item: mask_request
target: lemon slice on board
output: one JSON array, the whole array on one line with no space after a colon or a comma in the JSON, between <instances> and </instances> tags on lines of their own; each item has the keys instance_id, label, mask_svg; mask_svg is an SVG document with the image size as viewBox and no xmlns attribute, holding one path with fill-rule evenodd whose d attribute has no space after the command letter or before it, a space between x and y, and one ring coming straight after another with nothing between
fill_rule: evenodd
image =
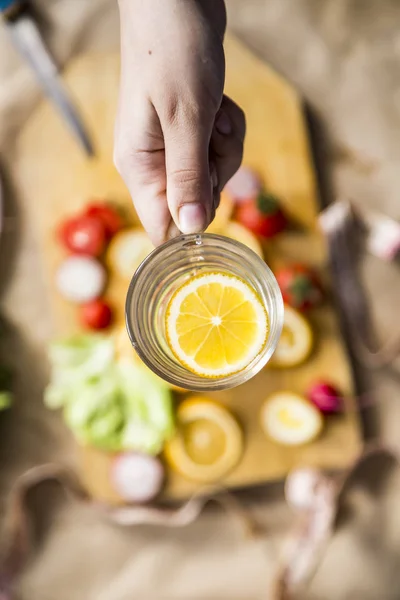
<instances>
[{"instance_id":1,"label":"lemon slice on board","mask_svg":"<svg viewBox=\"0 0 400 600\"><path fill-rule=\"evenodd\" d=\"M234 416L225 407L206 398L194 397L182 402L178 408L176 417L177 423L177 435L167 442L164 448L165 459L170 466L186 478L205 483L219 480L235 467L241 457L243 450L243 435L240 427Z\"/></svg>"},{"instance_id":2,"label":"lemon slice on board","mask_svg":"<svg viewBox=\"0 0 400 600\"><path fill-rule=\"evenodd\" d=\"M219 273L208 273L196 277L182 285L171 298L166 313L166 331L168 343L177 360L190 371L204 377L215 378L227 376L245 369L263 349L266 343L268 334L268 317L261 300L254 290L241 279L229 274Z\"/></svg>"},{"instance_id":3,"label":"lemon slice on board","mask_svg":"<svg viewBox=\"0 0 400 600\"><path fill-rule=\"evenodd\" d=\"M138 228L123 230L119 233L111 240L106 256L106 262L111 271L117 274L125 279L130 281L141 262L155 249L146 232Z\"/></svg>"},{"instance_id":4,"label":"lemon slice on board","mask_svg":"<svg viewBox=\"0 0 400 600\"><path fill-rule=\"evenodd\" d=\"M263 252L262 247L256 236L244 226L234 221L228 222L223 230L221 230L221 234L227 237L239 242L243 244L249 248L254 252L261 258L263 258Z\"/></svg>"},{"instance_id":5,"label":"lemon slice on board","mask_svg":"<svg viewBox=\"0 0 400 600\"><path fill-rule=\"evenodd\" d=\"M311 441L317 437L321 431L323 424L323 420L321 414L315 406L304 397L295 393L286 391L273 394L265 400L261 410L261 423L264 431L270 438L279 443L286 445L300 445Z\"/></svg>"},{"instance_id":6,"label":"lemon slice on board","mask_svg":"<svg viewBox=\"0 0 400 600\"><path fill-rule=\"evenodd\" d=\"M285 304L284 311L284 322L281 336L276 349L270 361L270 365L276 367L294 367L304 362L310 354L313 347L313 333L310 325L306 318L293 308Z\"/></svg>"}]
</instances>

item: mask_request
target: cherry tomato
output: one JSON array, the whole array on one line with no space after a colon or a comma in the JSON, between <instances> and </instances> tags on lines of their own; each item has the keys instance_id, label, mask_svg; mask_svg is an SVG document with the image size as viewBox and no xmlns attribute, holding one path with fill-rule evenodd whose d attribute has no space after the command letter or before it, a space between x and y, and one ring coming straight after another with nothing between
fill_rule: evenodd
<instances>
[{"instance_id":1,"label":"cherry tomato","mask_svg":"<svg viewBox=\"0 0 400 600\"><path fill-rule=\"evenodd\" d=\"M296 264L281 269L274 274L281 290L284 301L291 306L301 311L307 310L321 303L323 299L322 289L319 281L314 272L305 265Z\"/></svg>"},{"instance_id":2,"label":"cherry tomato","mask_svg":"<svg viewBox=\"0 0 400 600\"><path fill-rule=\"evenodd\" d=\"M102 222L105 229L107 241L108 241L118 232L123 228L124 223L121 214L110 204L98 202L93 202L88 205L85 214L88 216L98 218Z\"/></svg>"},{"instance_id":3,"label":"cherry tomato","mask_svg":"<svg viewBox=\"0 0 400 600\"><path fill-rule=\"evenodd\" d=\"M62 224L59 235L62 243L68 250L75 254L86 255L96 257L100 255L104 251L106 243L106 232L102 221L94 216L87 216L83 215L69 219Z\"/></svg>"},{"instance_id":4,"label":"cherry tomato","mask_svg":"<svg viewBox=\"0 0 400 600\"><path fill-rule=\"evenodd\" d=\"M112 320L112 311L109 305L102 299L100 298L80 306L80 318L83 325L89 329L100 330L107 328L110 324Z\"/></svg>"},{"instance_id":5,"label":"cherry tomato","mask_svg":"<svg viewBox=\"0 0 400 600\"><path fill-rule=\"evenodd\" d=\"M238 205L236 213L236 220L246 227L255 234L265 238L270 238L276 235L286 228L287 220L285 215L280 207L276 198L270 194L261 193L257 197L243 201Z\"/></svg>"}]
</instances>

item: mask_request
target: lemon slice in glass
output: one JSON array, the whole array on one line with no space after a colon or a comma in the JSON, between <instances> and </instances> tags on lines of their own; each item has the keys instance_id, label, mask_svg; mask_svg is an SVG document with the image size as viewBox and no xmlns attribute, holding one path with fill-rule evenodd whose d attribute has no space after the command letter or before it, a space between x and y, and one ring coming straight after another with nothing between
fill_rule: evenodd
<instances>
[{"instance_id":1,"label":"lemon slice in glass","mask_svg":"<svg viewBox=\"0 0 400 600\"><path fill-rule=\"evenodd\" d=\"M178 362L197 375L210 378L224 377L238 372L246 368L264 348L268 334L268 317L260 297L250 286L238 277L219 272L200 275L181 286L172 297L166 310L166 331L167 341Z\"/></svg>"},{"instance_id":2,"label":"lemon slice in glass","mask_svg":"<svg viewBox=\"0 0 400 600\"><path fill-rule=\"evenodd\" d=\"M274 394L267 398L264 403L261 410L261 423L264 431L270 438L279 443L286 445L300 445L311 441L317 437L322 430L323 420L321 414L315 406L304 397L295 393L287 391L283 391Z\"/></svg>"},{"instance_id":3,"label":"lemon slice in glass","mask_svg":"<svg viewBox=\"0 0 400 600\"><path fill-rule=\"evenodd\" d=\"M241 429L235 418L226 408L206 398L194 397L182 402L177 411L177 434L167 442L164 448L164 452L167 463L175 470L185 477L203 483L216 481L222 478L237 465L243 451L243 437Z\"/></svg>"},{"instance_id":4,"label":"lemon slice in glass","mask_svg":"<svg viewBox=\"0 0 400 600\"><path fill-rule=\"evenodd\" d=\"M276 367L293 367L302 363L307 359L311 352L313 347L313 333L310 325L306 318L293 308L285 304L284 311L284 322L281 336L276 349L270 361L270 365Z\"/></svg>"}]
</instances>

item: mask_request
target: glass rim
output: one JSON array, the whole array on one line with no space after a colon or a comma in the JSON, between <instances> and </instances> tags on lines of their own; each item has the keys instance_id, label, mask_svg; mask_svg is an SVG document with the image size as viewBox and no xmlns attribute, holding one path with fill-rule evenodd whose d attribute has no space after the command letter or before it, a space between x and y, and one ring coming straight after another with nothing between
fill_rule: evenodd
<instances>
[{"instance_id":1,"label":"glass rim","mask_svg":"<svg viewBox=\"0 0 400 600\"><path fill-rule=\"evenodd\" d=\"M197 392L209 392L230 389L248 381L263 369L270 359L279 340L283 324L284 308L281 292L273 273L265 261L246 245L225 236L211 233L204 233L200 234L183 234L172 239L154 249L142 262L134 273L128 288L125 305L125 319L126 327L130 341L134 350L149 369L158 376L173 386ZM188 370L188 373L198 379L198 383L192 382L188 388L172 374L167 371L163 371L153 362L142 348L140 339L134 329L132 315L132 299L136 290L137 284L144 271L172 247L178 247L185 243L196 243L200 246L202 241L221 242L226 245L233 247L246 254L250 262L255 263L255 270L262 269L268 279L268 293L274 305L274 328L272 322L271 315L269 322L270 328L265 348L252 362L254 363L251 369L246 368L227 376L219 378L203 377Z\"/></svg>"}]
</instances>

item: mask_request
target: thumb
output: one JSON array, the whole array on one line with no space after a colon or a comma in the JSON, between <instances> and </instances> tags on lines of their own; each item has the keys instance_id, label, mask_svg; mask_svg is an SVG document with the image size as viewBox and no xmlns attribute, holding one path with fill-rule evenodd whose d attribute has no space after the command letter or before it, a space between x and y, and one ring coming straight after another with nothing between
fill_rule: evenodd
<instances>
[{"instance_id":1,"label":"thumb","mask_svg":"<svg viewBox=\"0 0 400 600\"><path fill-rule=\"evenodd\" d=\"M167 201L172 217L180 231L185 234L200 233L207 228L213 217L213 187L210 175L209 162L209 147L212 125L208 133L203 123L196 123L186 120L179 123L176 122L164 131L166 172L167 184Z\"/></svg>"}]
</instances>

